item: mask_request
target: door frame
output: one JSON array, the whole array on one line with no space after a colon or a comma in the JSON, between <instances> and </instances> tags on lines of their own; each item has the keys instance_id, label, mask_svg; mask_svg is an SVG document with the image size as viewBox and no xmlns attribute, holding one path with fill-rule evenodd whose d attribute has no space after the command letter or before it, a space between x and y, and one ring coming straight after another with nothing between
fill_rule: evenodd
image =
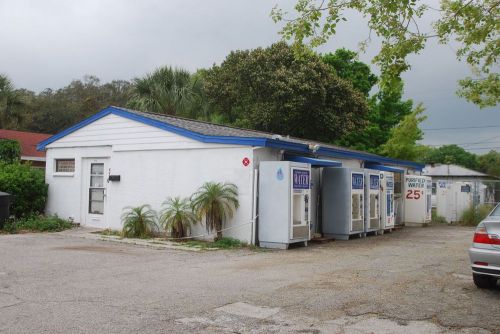
<instances>
[{"instance_id":1,"label":"door frame","mask_svg":"<svg viewBox=\"0 0 500 334\"><path fill-rule=\"evenodd\" d=\"M107 179L108 179L109 161L110 161L109 157L99 157L93 158L83 157L82 159L81 182L81 205L82 225L91 227L102 228L109 228L107 221L107 214L109 206L109 191ZM95 214L89 213L89 201L90 177L91 167L92 163L103 163L103 183L104 193L103 214Z\"/></svg>"}]
</instances>

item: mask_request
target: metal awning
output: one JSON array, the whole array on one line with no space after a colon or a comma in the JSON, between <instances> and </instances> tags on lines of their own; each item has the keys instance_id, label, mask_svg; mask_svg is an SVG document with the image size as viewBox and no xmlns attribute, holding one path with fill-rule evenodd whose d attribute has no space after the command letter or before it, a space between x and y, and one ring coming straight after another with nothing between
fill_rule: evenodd
<instances>
[{"instance_id":1,"label":"metal awning","mask_svg":"<svg viewBox=\"0 0 500 334\"><path fill-rule=\"evenodd\" d=\"M383 165L376 163L374 163L366 162L364 166L366 168L382 171L385 171L397 173L405 173L405 170L403 169L398 168L389 166Z\"/></svg>"},{"instance_id":2,"label":"metal awning","mask_svg":"<svg viewBox=\"0 0 500 334\"><path fill-rule=\"evenodd\" d=\"M311 164L311 166L320 167L341 167L342 163L341 162L323 159L301 156L285 155L285 160L288 161L307 163Z\"/></svg>"}]
</instances>

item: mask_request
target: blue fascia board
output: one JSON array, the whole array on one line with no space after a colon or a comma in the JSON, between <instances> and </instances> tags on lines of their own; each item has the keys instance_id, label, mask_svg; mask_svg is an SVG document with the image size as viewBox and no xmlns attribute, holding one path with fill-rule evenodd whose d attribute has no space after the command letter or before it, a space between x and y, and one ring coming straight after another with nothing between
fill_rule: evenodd
<instances>
[{"instance_id":1,"label":"blue fascia board","mask_svg":"<svg viewBox=\"0 0 500 334\"><path fill-rule=\"evenodd\" d=\"M110 114L113 114L148 125L181 135L201 142L261 147L266 147L300 153L311 153L310 146L306 144L296 143L275 139L256 137L216 136L205 135L198 133L175 126L147 117L128 112L128 111L110 106L80 122L41 142L37 146L37 150L42 151L51 143L68 135L73 132L78 130L91 123ZM332 157L357 159L380 163L386 163L411 167L421 171L425 165L383 157L331 148L320 147L316 154Z\"/></svg>"},{"instance_id":2,"label":"blue fascia board","mask_svg":"<svg viewBox=\"0 0 500 334\"><path fill-rule=\"evenodd\" d=\"M364 161L384 164L385 163L409 167L421 171L425 166L421 164L413 162L389 158L381 156L376 156L359 152L354 152L337 149L321 147L316 153L319 155L323 155L341 158L346 158L362 160Z\"/></svg>"},{"instance_id":3,"label":"blue fascia board","mask_svg":"<svg viewBox=\"0 0 500 334\"><path fill-rule=\"evenodd\" d=\"M341 167L342 163L338 161L329 160L310 157L305 156L285 155L285 160L290 161L296 162L307 163L311 164L311 166L324 167Z\"/></svg>"},{"instance_id":4,"label":"blue fascia board","mask_svg":"<svg viewBox=\"0 0 500 334\"><path fill-rule=\"evenodd\" d=\"M365 162L365 167L371 169L382 171L385 171L397 173L405 173L405 170L403 169L385 165L383 165L376 163L371 163L367 162L366 164Z\"/></svg>"}]
</instances>

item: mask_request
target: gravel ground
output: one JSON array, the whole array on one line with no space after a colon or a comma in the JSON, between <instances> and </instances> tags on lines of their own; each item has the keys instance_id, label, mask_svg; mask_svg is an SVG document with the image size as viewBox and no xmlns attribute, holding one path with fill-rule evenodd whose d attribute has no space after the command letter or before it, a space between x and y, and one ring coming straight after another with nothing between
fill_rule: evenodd
<instances>
[{"instance_id":1,"label":"gravel ground","mask_svg":"<svg viewBox=\"0 0 500 334\"><path fill-rule=\"evenodd\" d=\"M490 291L476 289L472 281L467 254L472 234L472 228L445 226L435 226L427 228L408 228L381 236L342 242L338 241L281 251L238 250L191 252L175 250L162 250L77 238L66 232L50 234L0 235L0 333L7 333L324 333L500 333L500 288Z\"/></svg>"}]
</instances>

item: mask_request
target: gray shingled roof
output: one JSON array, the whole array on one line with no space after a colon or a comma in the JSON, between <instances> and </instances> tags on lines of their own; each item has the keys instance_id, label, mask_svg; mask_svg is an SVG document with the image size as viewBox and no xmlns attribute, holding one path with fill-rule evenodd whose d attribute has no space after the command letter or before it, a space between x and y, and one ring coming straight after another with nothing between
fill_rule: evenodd
<instances>
[{"instance_id":1,"label":"gray shingled roof","mask_svg":"<svg viewBox=\"0 0 500 334\"><path fill-rule=\"evenodd\" d=\"M222 125L196 120L180 117L148 112L139 111L120 107L113 106L113 108L121 109L125 111L162 122L181 128L204 135L215 136L230 136L252 138L261 138L276 139L277 134L270 133L261 131L251 130ZM286 136L281 136L280 140L288 142L303 144L307 145L312 144L317 144L326 147L356 153L378 157L377 155L365 152L359 151L337 146L332 144Z\"/></svg>"},{"instance_id":2,"label":"gray shingled roof","mask_svg":"<svg viewBox=\"0 0 500 334\"><path fill-rule=\"evenodd\" d=\"M427 165L424 170L424 175L431 176L447 176L476 177L490 177L489 175L473 170L460 166L452 164L438 164L434 165Z\"/></svg>"}]
</instances>

